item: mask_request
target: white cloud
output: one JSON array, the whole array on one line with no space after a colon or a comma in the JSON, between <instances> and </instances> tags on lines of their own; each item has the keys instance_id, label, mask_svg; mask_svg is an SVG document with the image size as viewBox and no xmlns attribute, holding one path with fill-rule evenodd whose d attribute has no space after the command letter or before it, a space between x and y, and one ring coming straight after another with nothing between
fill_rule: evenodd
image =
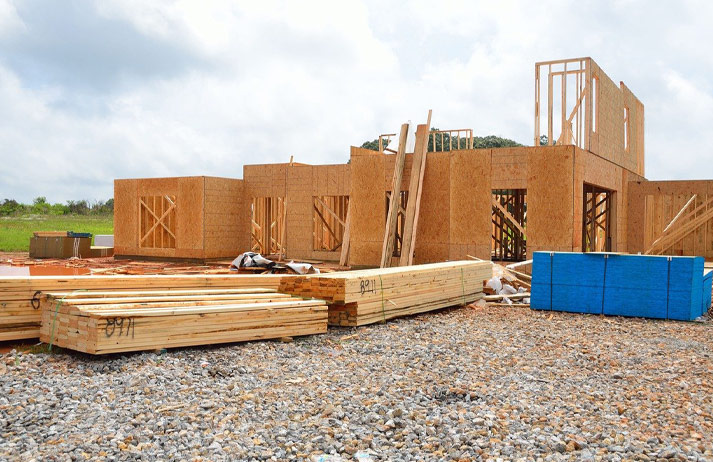
<instances>
[{"instance_id":1,"label":"white cloud","mask_svg":"<svg viewBox=\"0 0 713 462\"><path fill-rule=\"evenodd\" d=\"M17 13L15 6L8 0L0 0L0 39L4 36L8 36L23 28L23 23Z\"/></svg>"},{"instance_id":2,"label":"white cloud","mask_svg":"<svg viewBox=\"0 0 713 462\"><path fill-rule=\"evenodd\" d=\"M652 178L713 176L713 168L689 166L710 151L712 60L701 47L682 47L712 37L707 24L695 8L680 8L672 18L666 7L644 7L641 2L602 4L551 2L524 5L519 2L414 2L407 6L376 2L168 2L116 1L96 3L96 11L83 11L80 26L93 19L113 27L111 35L98 32L85 52L93 57L83 64L80 39L71 64L55 56L63 47L42 48L44 37L35 35L33 54L0 54L0 196L27 201L41 194L54 201L73 199L104 199L111 196L113 178L204 174L241 177L243 164L286 161L293 155L299 162L338 163L347 161L349 146L397 129L404 120L423 121L429 108L434 110L433 124L441 128L474 128L478 135L496 134L530 144L533 130L533 62L563 57L592 56L615 81L624 80L646 105L648 175ZM19 8L0 0L0 30L12 37L35 30L37 9ZM126 41L132 49L115 55L106 41ZM43 60L53 55L52 67L43 67ZM33 71L46 68L39 83Z\"/></svg>"}]
</instances>

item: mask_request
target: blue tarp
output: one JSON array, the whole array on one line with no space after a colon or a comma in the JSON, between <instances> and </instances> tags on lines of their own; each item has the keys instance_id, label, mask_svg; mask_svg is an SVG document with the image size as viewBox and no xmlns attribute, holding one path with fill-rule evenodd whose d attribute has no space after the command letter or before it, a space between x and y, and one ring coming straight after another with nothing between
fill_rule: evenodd
<instances>
[{"instance_id":1,"label":"blue tarp","mask_svg":"<svg viewBox=\"0 0 713 462\"><path fill-rule=\"evenodd\" d=\"M626 316L682 320L693 320L706 312L711 303L711 284L713 280L713 273L707 273L704 278L703 257L679 257L630 255L602 253L535 252L533 256L533 274L530 305L534 309Z\"/></svg>"}]
</instances>

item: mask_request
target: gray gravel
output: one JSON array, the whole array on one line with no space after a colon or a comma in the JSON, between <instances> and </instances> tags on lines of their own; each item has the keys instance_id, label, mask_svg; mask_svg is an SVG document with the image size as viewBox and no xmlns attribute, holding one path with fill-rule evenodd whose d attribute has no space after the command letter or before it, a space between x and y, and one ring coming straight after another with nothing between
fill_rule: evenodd
<instances>
[{"instance_id":1,"label":"gray gravel","mask_svg":"<svg viewBox=\"0 0 713 462\"><path fill-rule=\"evenodd\" d=\"M70 352L39 354L13 352L0 356L0 460L317 460L319 453L336 455L331 460L415 460L713 460L713 323L686 323L614 318L489 307L452 310L355 329L332 329L327 335L296 339L290 343L272 341L95 358Z\"/></svg>"}]
</instances>

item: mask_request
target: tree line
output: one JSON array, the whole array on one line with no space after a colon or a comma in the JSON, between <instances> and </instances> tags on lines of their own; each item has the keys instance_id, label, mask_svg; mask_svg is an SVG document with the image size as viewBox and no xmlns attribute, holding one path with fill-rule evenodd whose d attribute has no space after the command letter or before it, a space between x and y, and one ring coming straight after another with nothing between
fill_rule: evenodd
<instances>
[{"instance_id":1,"label":"tree line","mask_svg":"<svg viewBox=\"0 0 713 462\"><path fill-rule=\"evenodd\" d=\"M435 138L435 147L434 145L434 136L429 136L428 152L443 151L447 151L467 148L467 141L465 138L451 137L449 133L438 134ZM473 148L478 149L486 148L513 147L521 146L523 145L513 140L493 135L483 136L473 136ZM360 147L363 148L378 151L379 147L378 138L373 140L364 142ZM397 144L399 138L393 137L391 141ZM431 128L431 132L439 131L439 128ZM391 149L397 149L393 145Z\"/></svg>"},{"instance_id":2,"label":"tree line","mask_svg":"<svg viewBox=\"0 0 713 462\"><path fill-rule=\"evenodd\" d=\"M24 204L12 199L4 199L0 204L0 216L42 215L104 215L113 214L114 206L114 199L112 198L106 201L68 200L66 204L58 203L50 204L43 195L34 199L32 204Z\"/></svg>"}]
</instances>

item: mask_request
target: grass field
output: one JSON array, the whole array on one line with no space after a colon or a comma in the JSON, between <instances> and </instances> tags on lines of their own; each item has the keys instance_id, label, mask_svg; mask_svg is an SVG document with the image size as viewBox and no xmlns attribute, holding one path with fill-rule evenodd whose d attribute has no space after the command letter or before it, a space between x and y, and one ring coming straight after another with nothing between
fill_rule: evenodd
<instances>
[{"instance_id":1,"label":"grass field","mask_svg":"<svg viewBox=\"0 0 713 462\"><path fill-rule=\"evenodd\" d=\"M0 217L0 251L29 251L30 239L34 231L63 231L88 232L94 234L113 234L113 215L99 216L88 216L76 215L74 216L41 216L7 217Z\"/></svg>"}]
</instances>

